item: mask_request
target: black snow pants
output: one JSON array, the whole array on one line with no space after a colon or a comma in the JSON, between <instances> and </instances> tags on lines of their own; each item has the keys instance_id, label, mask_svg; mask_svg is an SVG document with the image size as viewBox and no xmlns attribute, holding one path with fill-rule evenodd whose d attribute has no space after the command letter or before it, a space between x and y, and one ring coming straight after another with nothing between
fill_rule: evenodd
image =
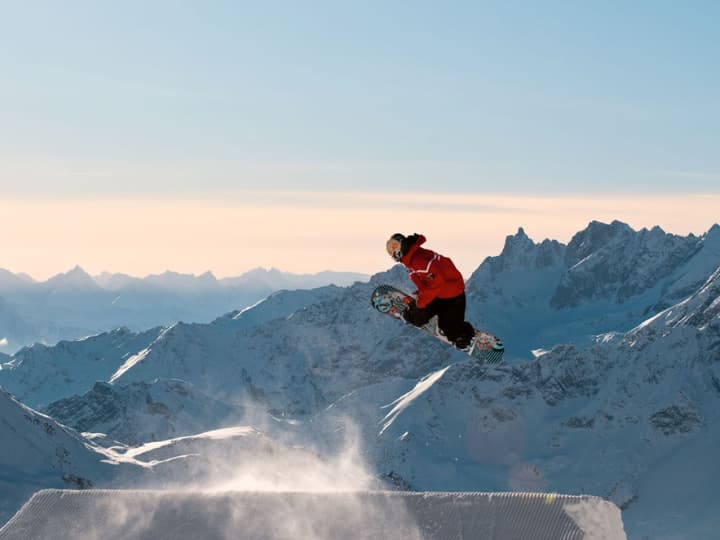
<instances>
[{"instance_id":1,"label":"black snow pants","mask_svg":"<svg viewBox=\"0 0 720 540\"><path fill-rule=\"evenodd\" d=\"M465 320L466 297L464 293L456 297L445 299L437 298L424 308L415 307L408 310L406 320L417 327L428 323L433 316L438 316L438 327L448 340L458 348L463 349L468 346L474 334L474 327Z\"/></svg>"}]
</instances>

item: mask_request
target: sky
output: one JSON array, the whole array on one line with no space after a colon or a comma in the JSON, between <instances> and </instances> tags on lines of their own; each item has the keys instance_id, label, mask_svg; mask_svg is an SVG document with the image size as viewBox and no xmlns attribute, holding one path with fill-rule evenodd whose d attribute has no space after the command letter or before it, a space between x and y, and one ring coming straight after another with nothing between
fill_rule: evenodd
<instances>
[{"instance_id":1,"label":"sky","mask_svg":"<svg viewBox=\"0 0 720 540\"><path fill-rule=\"evenodd\" d=\"M167 270L234 276L259 265L306 273L330 269L373 273L389 266L383 243L394 232L424 232L431 246L456 259L465 273L501 249L505 237L521 226L537 241L549 236L565 242L591 220L622 219L637 228L660 225L670 232L703 234L717 220L720 191L720 33L720 4L713 1L554 1L540 2L306 1L240 2L126 1L0 2L0 267L45 278L79 264L91 272L106 270L141 275Z\"/></svg>"}]
</instances>

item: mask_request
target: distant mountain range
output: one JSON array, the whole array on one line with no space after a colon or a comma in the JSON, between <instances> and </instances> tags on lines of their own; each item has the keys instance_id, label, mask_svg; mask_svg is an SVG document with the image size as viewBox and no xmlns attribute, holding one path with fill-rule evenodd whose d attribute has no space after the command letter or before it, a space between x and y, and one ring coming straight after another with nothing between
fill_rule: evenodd
<instances>
[{"instance_id":1,"label":"distant mountain range","mask_svg":"<svg viewBox=\"0 0 720 540\"><path fill-rule=\"evenodd\" d=\"M381 282L410 290L406 271L399 266L347 287L327 286L307 291L277 292L248 309L232 311L205 324L179 323L142 332L120 329L83 340L25 348L0 364L0 384L25 403L82 432L93 432L94 445L118 454L116 446L130 445L123 457L149 456L164 462L192 454L184 444L162 442L169 437L181 438L232 424L252 427L273 443L313 450L331 461L351 439L362 452L361 460L386 487L414 490L467 491L501 490L585 493L606 497L622 507L629 538L713 538L720 509L716 456L720 440L720 229L716 224L703 236L675 236L658 229L636 231L622 223L592 223L565 245L551 240L535 243L521 230L507 238L502 254L486 259L468 281L469 319L503 337L509 350L506 364L486 367L409 326L378 315L369 305L370 292ZM212 453L213 442L204 435L197 455ZM0 420L0 438L13 437L6 425Z\"/></svg>"},{"instance_id":2,"label":"distant mountain range","mask_svg":"<svg viewBox=\"0 0 720 540\"><path fill-rule=\"evenodd\" d=\"M246 307L279 290L288 289L308 289L331 284L341 286L368 279L367 275L344 272L323 272L316 274L293 274L274 269L269 270L258 268L238 277L218 279L209 271L199 276L171 272L139 278L118 274L106 273L93 277L78 267L39 283L28 276L0 269L0 352L10 353L37 342L52 345L63 339L74 339L123 326L136 330L182 321L189 322L208 322L221 313Z\"/></svg>"}]
</instances>

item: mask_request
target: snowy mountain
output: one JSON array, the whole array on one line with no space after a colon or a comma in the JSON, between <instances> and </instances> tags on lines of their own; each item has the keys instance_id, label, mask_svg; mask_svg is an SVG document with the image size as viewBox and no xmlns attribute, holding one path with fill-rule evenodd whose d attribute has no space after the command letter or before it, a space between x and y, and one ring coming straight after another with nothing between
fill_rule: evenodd
<instances>
[{"instance_id":1,"label":"snowy mountain","mask_svg":"<svg viewBox=\"0 0 720 540\"><path fill-rule=\"evenodd\" d=\"M399 267L390 272L374 277L370 283L357 283L337 295L334 290L324 291L316 301L284 318L271 320L249 328L236 328L221 321L208 325L177 324L165 331L141 355L126 362L111 379L112 382L133 382L172 377L186 380L205 392L235 401L258 401L279 414L310 414L346 393L390 376L416 377L457 354L438 341L417 340L417 330L379 317L369 304L370 293L378 282L395 282L407 288L406 272Z\"/></svg>"},{"instance_id":2,"label":"snowy mountain","mask_svg":"<svg viewBox=\"0 0 720 540\"><path fill-rule=\"evenodd\" d=\"M307 297L298 292L277 294L248 311L221 318L209 324L179 324L138 334L123 329L76 342L63 342L55 347L36 346L19 351L0 371L0 382L26 403L38 406L89 390L96 381L123 383L178 378L194 385L199 391L237 402L259 400L272 410L297 413L310 413L331 402L341 393L392 374L415 376L422 374L427 366L433 366L454 354L440 342L417 342L415 329L396 324L389 324L372 310L368 301L371 291L379 281L394 282L408 288L406 273L399 266L387 275L377 276L372 283L358 283L346 289L331 287L316 290ZM342 359L352 360L353 378L337 371ZM297 311L307 299L315 302ZM331 391L320 390L320 383ZM324 384L336 380L338 384Z\"/></svg>"},{"instance_id":3,"label":"snowy mountain","mask_svg":"<svg viewBox=\"0 0 720 540\"><path fill-rule=\"evenodd\" d=\"M64 341L55 346L36 345L23 349L12 357L10 361L0 364L0 384L23 402L33 407L38 407L68 396L84 393L92 387L96 381L107 381L123 362L145 348L162 333L162 329L158 328L137 334L124 327L111 332L72 342Z\"/></svg>"},{"instance_id":4,"label":"snowy mountain","mask_svg":"<svg viewBox=\"0 0 720 540\"><path fill-rule=\"evenodd\" d=\"M678 278L672 275L700 251L714 250L717 257L720 246L720 227L714 226L702 239L692 235L685 237L668 234L658 227L648 230L635 231L625 224L616 221L609 225L594 222L585 230L575 235L567 247L565 261L568 267L551 301L555 307L573 307L599 297L608 298L618 303L624 303L662 283L665 290ZM687 284L691 289L696 288L699 281L708 277L706 272L695 276L696 283ZM672 295L668 300L679 300L678 295ZM709 267L716 265L717 260L712 260ZM686 290L679 294L693 291Z\"/></svg>"},{"instance_id":5,"label":"snowy mountain","mask_svg":"<svg viewBox=\"0 0 720 540\"><path fill-rule=\"evenodd\" d=\"M555 241L546 240L539 244L532 241L521 228L516 235L508 236L500 256L487 258L468 281L469 317L477 324L491 329L509 344L508 357L530 359L532 350L548 349L556 344L573 343L583 346L593 342L595 335L612 331L626 332L650 316L693 293L720 263L720 226L715 225L704 235L682 237L666 233L658 227L636 231L625 224L616 221L610 224L593 222L583 231L576 234L567 246Z\"/></svg>"},{"instance_id":6,"label":"snowy mountain","mask_svg":"<svg viewBox=\"0 0 720 540\"><path fill-rule=\"evenodd\" d=\"M147 333L131 346L121 347L123 355L103 355L105 342L115 338L99 335L76 346L67 342L58 350L36 347L23 351L0 372L0 382L34 407L89 390L96 381L123 383L179 378L193 384L198 391L234 401L260 400L273 410L293 414L310 414L346 393L391 376L411 378L425 374L457 354L440 343L418 338L413 328L388 323L370 308L368 299L373 288L382 281L412 291L405 270L398 266L374 277L369 283L358 283L346 288L333 287L275 294L250 309L225 315L208 324L179 324ZM626 331L654 313L653 307L676 295L679 284L695 283L699 268L707 268L715 257L720 267L720 226L700 238L667 236L658 229L637 232L617 222L610 225L592 223L567 246L547 240L537 245L522 232L508 238L501 256L487 259L469 281L469 319L498 333L506 341L511 362L525 347L538 351L566 338L587 347L601 334ZM628 253L642 253L649 262L631 264L621 276L607 275L602 290L610 292L601 299L579 301L588 294L577 294L579 307L558 308L552 302L568 281L577 280L578 257L629 257ZM663 252L658 246L683 246L683 256L651 256L651 248ZM637 295L621 302L616 294L631 290L628 284L641 282L647 276ZM99 354L104 360L102 372L81 367L95 364ZM58 383L57 372L75 382L71 388ZM649 267L660 260L663 271ZM68 356L83 360L69 362ZM339 373L340 365L349 372Z\"/></svg>"},{"instance_id":7,"label":"snowy mountain","mask_svg":"<svg viewBox=\"0 0 720 540\"><path fill-rule=\"evenodd\" d=\"M180 380L156 380L149 382L141 382L124 385L112 385L97 381L92 389L81 396L75 396L59 400L44 408L44 412L59 421L81 432L103 433L110 442L134 445L192 435L208 430L236 424L245 411L195 390L193 386Z\"/></svg>"},{"instance_id":8,"label":"snowy mountain","mask_svg":"<svg viewBox=\"0 0 720 540\"><path fill-rule=\"evenodd\" d=\"M139 467L128 461L122 463L113 459L109 453L48 417L26 407L0 387L0 486L0 521L4 522L38 487L83 488L110 481L117 476L129 477Z\"/></svg>"},{"instance_id":9,"label":"snowy mountain","mask_svg":"<svg viewBox=\"0 0 720 540\"><path fill-rule=\"evenodd\" d=\"M720 267L694 295L638 326L621 339L602 341L585 351L572 346L559 346L533 362L511 366L484 367L470 361L448 364L415 381L407 380L398 391L375 385L346 396L312 420L328 437L337 427L333 417L351 415L363 426L362 440L369 441L373 458L385 475L403 488L418 490L469 490L478 489L590 493L611 499L625 511L624 519L631 538L713 538L717 531L715 518L720 512L720 499L715 492L720 473L717 456L720 440Z\"/></svg>"},{"instance_id":10,"label":"snowy mountain","mask_svg":"<svg viewBox=\"0 0 720 540\"><path fill-rule=\"evenodd\" d=\"M344 289L332 285L325 287L309 290L298 290L277 292L257 303L242 310L237 310L224 315L213 321L213 325L224 325L236 330L252 327L276 319L285 318L306 307L315 303L322 302L339 301L345 293Z\"/></svg>"},{"instance_id":11,"label":"snowy mountain","mask_svg":"<svg viewBox=\"0 0 720 540\"><path fill-rule=\"evenodd\" d=\"M37 342L53 344L63 339L74 339L123 326L139 331L154 326L172 324L180 320L188 322L209 322L220 314L248 307L282 288L293 289L312 288L334 283L342 285L369 278L361 274L334 272L300 275L257 269L237 278L216 279L212 273L207 272L199 276L168 271L158 275L151 275L141 279L121 274L103 273L93 278L79 266L67 272L57 275L42 283L35 282L26 276L0 269L0 292L6 304L0 307L0 317L10 318L2 313L13 310L13 323L4 324L0 318L0 340L8 340L1 348L9 352L15 352L23 346ZM21 324L25 325L21 331L12 328Z\"/></svg>"},{"instance_id":12,"label":"snowy mountain","mask_svg":"<svg viewBox=\"0 0 720 540\"><path fill-rule=\"evenodd\" d=\"M88 438L27 407L0 388L0 520L0 528L36 490L43 488L62 488L69 489L142 487L158 489L180 487L187 489L221 491L232 489L258 490L285 489L292 485L309 489L321 482L326 486L334 484L338 489L359 489L371 486L372 479L365 476L352 477L360 471L350 462L340 466L322 462L315 454L299 448L290 448L272 440L257 429L249 426L236 426L129 447L124 445L103 448Z\"/></svg>"},{"instance_id":13,"label":"snowy mountain","mask_svg":"<svg viewBox=\"0 0 720 540\"><path fill-rule=\"evenodd\" d=\"M126 443L135 427L143 452L122 446L105 450L127 457L162 461L154 471L159 479L178 455L197 454L203 470L213 467L217 439L224 455L234 446L212 436L192 437L191 432L217 429L223 407L261 419L257 422L232 420L233 425L252 426L253 449L275 444L304 448L330 459L352 439L371 473L403 490L507 490L585 493L607 497L623 508L630 538L711 538L717 528L713 520L720 511L720 498L714 495L720 472L715 456L720 445L720 238L717 226L701 237L674 237L656 229L637 232L618 222L608 225L593 223L567 246L548 240L537 245L522 230L508 239L501 255L487 259L469 281L470 319L502 335L510 349L535 350L535 361L515 361L487 368L408 326L392 321L373 311L367 299L379 282L413 290L400 265L353 286L277 293L247 310L234 311L207 324L179 324L138 334L126 330L50 347L27 348L2 364L0 382L33 405L68 398L47 408L81 429L104 432ZM194 480L204 476L191 467ZM173 444L157 440L172 435Z\"/></svg>"},{"instance_id":14,"label":"snowy mountain","mask_svg":"<svg viewBox=\"0 0 720 540\"><path fill-rule=\"evenodd\" d=\"M715 458L720 439L720 267L691 296L621 335L605 336L590 347L560 346L525 364L484 367L462 355L436 357L447 348L432 351L427 340L415 355L410 347L404 354L415 366L386 362L381 372L376 361L392 358L395 347L419 343L415 333L403 344L405 326L396 334L386 334L369 318L362 323L353 316L364 309L351 301L355 294L366 302L364 284L348 288L341 300L349 311L327 319L322 303L301 310L289 317L236 332L237 342L224 342L226 362L209 358L224 354L209 347L213 340L222 339L228 326L184 325L162 335L117 380L170 368L186 377L220 388L220 383L209 374L221 368L225 378L242 383L248 395L289 421L275 422L265 430L270 439L283 437L300 446L310 446L332 456L348 437L357 439L376 474L401 489L450 491L501 490L588 493L608 498L624 509L624 519L631 538L683 538L691 531L694 538L713 538L720 501L714 494L720 471ZM360 348L333 348L319 329L343 336L343 343L357 343L358 337L345 326L348 319L364 328L364 337L380 335L370 348L379 352L378 358ZM265 348L266 356L244 356L229 351L240 342L252 352L253 338L264 344L270 330L282 346L293 336L295 355L283 355L283 347ZM303 332L315 337L314 363L304 356ZM195 449L207 465L214 445L204 438L205 447ZM402 281L403 274L397 270L373 278L379 281ZM193 439L183 438L178 453L190 453L183 445ZM151 457L165 460L171 455L160 451ZM336 360L331 366L323 366L325 355ZM218 397L234 395L226 385ZM249 371L256 362L264 364L262 370Z\"/></svg>"}]
</instances>

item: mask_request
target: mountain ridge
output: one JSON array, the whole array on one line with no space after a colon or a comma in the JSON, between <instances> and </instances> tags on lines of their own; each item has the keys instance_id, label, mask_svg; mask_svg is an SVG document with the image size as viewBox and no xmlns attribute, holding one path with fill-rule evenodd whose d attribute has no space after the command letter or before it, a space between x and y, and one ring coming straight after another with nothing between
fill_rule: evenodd
<instances>
[{"instance_id":1,"label":"mountain ridge","mask_svg":"<svg viewBox=\"0 0 720 540\"><path fill-rule=\"evenodd\" d=\"M31 282L0 268L0 295L5 301L0 317L5 319L0 328L0 351L12 353L35 342L53 344L62 340L75 339L126 325L138 331L154 326L171 324L182 320L190 322L209 322L221 313L249 306L283 288L312 288L334 282L342 285L369 278L361 274L342 272L325 272L305 275L264 271L260 277L249 276L237 282L217 279L210 271L198 276L168 271L162 274L148 276L142 279L122 274L103 273L94 278L78 266L67 272L56 275L44 282Z\"/></svg>"},{"instance_id":2,"label":"mountain ridge","mask_svg":"<svg viewBox=\"0 0 720 540\"><path fill-rule=\"evenodd\" d=\"M579 342L553 344L532 360L510 358L501 366L485 366L410 327L373 312L368 300L373 287L384 282L410 291L407 273L399 264L365 282L298 293L276 293L246 311L231 312L206 324L177 323L140 337L132 332L115 334L115 346L107 334L59 346L50 352L34 347L2 364L0 384L10 381L31 400L61 394L65 376L84 391L97 390L65 402L69 421L81 420L87 429L121 425L115 433L132 435L125 426L148 424L137 432L153 438L178 427L173 420L187 401L175 399L190 389L233 406L253 406L267 438L332 456L348 437L355 441L378 478L401 489L455 491L491 490L585 492L608 498L624 509L628 530L638 537L670 538L690 529L705 537L715 532L714 518L720 510L720 500L714 496L717 466L713 450L720 439L720 263L715 265L714 228L702 237L680 239L666 236L661 230L631 232L622 225L595 224L570 262L562 245L549 240L536 244L521 229L507 241L504 258L486 259L468 285L472 319L485 315L493 331L503 320L537 308L536 319L509 320L530 335L535 320L551 326L535 330L537 336L573 335ZM581 306L556 309L550 302L563 274L597 252L600 259L627 253L638 254L632 275L599 274L606 296L588 307L583 289ZM125 454L168 461L198 442L191 436L174 442L126 449ZM181 377L178 390L161 396L148 389L157 378ZM664 245L694 253L690 258L651 256ZM695 291L660 311L654 308L694 283ZM636 295L620 302L617 294L626 283L639 284ZM140 407L111 410L112 422L108 422L106 405L114 399ZM212 449L212 437L202 437L203 452ZM511 348L519 338L502 336ZM106 380L98 386L91 379L99 374ZM675 493L671 499L658 496L662 491ZM594 315L590 320L575 320L582 314ZM705 267L713 270L697 282ZM529 338L528 347L544 345ZM505 306L504 314L487 309ZM641 277L655 281L649 289ZM660 267L648 273L645 265ZM53 366L52 378L44 375Z\"/></svg>"},{"instance_id":3,"label":"mountain ridge","mask_svg":"<svg viewBox=\"0 0 720 540\"><path fill-rule=\"evenodd\" d=\"M714 225L702 236L689 235L685 237L666 233L659 227L637 231L618 220L609 224L594 221L575 235L567 245L547 239L540 243L533 242L520 227L516 235L507 236L501 255L486 258L467 281L468 309L470 320L481 326L491 328L509 344L515 344L526 359L535 348L548 349L559 343L591 344L596 334L611 332L626 332L650 316L692 294L720 264L720 226Z\"/></svg>"}]
</instances>

